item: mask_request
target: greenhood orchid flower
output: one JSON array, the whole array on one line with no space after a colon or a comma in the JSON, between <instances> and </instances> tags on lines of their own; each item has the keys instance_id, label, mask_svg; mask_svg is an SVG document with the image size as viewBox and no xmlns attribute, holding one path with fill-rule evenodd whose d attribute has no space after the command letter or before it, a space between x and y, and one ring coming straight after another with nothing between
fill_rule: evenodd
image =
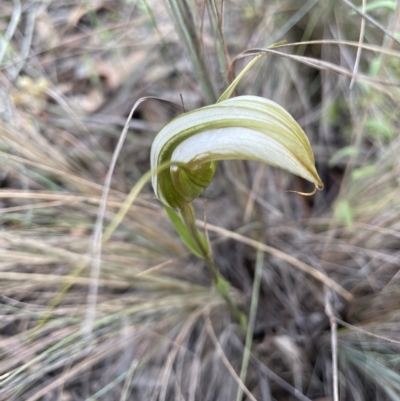
<instances>
[{"instance_id":1,"label":"greenhood orchid flower","mask_svg":"<svg viewBox=\"0 0 400 401\"><path fill-rule=\"evenodd\" d=\"M180 209L198 197L209 185L215 173L216 161L237 159L258 161L281 168L306 179L314 184L316 189L322 188L323 184L315 168L314 156L308 139L301 127L285 109L273 101L255 96L241 96L221 101L216 104L185 113L169 122L156 136L151 149L151 167L153 171L163 163L171 162L171 167L153 176L152 183L156 196L167 206Z\"/></svg>"}]
</instances>

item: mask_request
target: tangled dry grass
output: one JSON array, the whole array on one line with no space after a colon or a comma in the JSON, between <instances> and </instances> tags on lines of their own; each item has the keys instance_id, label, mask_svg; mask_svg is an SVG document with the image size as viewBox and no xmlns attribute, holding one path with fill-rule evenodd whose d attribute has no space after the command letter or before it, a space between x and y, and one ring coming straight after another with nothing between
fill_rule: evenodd
<instances>
[{"instance_id":1,"label":"tangled dry grass","mask_svg":"<svg viewBox=\"0 0 400 401\"><path fill-rule=\"evenodd\" d=\"M399 276L400 256L399 161L400 2L362 2L355 13L350 2L303 0L231 2L215 1L164 0L70 2L14 0L0 3L0 203L1 216L0 245L0 400L189 400L339 400L368 400L400 400L400 317ZM248 367L243 369L246 335L231 317L223 300L214 292L202 262L190 256L173 230L166 215L148 186L129 210L123 222L110 239L103 243L99 276L92 272L93 234L105 178L116 143L133 103L142 96L156 96L180 104L180 93L187 111L214 101L228 83L231 61L245 49L262 49L279 40L302 44L279 48L247 77L239 92L269 97L287 108L307 132L315 152L317 168L327 187L312 198L303 198L286 190L308 191L308 184L273 168L251 163L221 163L215 181L195 206L211 242L217 267L232 284L232 297L248 315L253 307L254 321ZM133 185L149 170L149 148L157 130L178 113L173 107L152 100L142 104L130 122L130 131L115 168L104 218L106 228L111 223ZM260 294L253 292L255 272L259 272ZM239 71L248 59L236 62L235 71Z\"/></svg>"}]
</instances>

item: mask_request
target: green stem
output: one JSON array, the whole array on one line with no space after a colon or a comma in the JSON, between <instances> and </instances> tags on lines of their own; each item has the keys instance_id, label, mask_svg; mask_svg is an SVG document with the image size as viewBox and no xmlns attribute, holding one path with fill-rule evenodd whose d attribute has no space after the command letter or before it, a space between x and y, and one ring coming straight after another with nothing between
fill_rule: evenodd
<instances>
[{"instance_id":1,"label":"green stem","mask_svg":"<svg viewBox=\"0 0 400 401\"><path fill-rule=\"evenodd\" d=\"M187 227L200 252L213 279L217 290L227 303L232 314L246 332L247 330L247 319L244 313L240 311L229 295L229 290L230 286L229 282L225 280L216 267L213 260L210 250L201 238L195 223L195 213L192 205L189 203L183 205L180 210L183 220Z\"/></svg>"},{"instance_id":2,"label":"green stem","mask_svg":"<svg viewBox=\"0 0 400 401\"><path fill-rule=\"evenodd\" d=\"M246 335L245 345L240 373L240 380L245 383L247 374L248 366L250 358L253 338L254 327L256 319L257 309L258 304L259 300L259 296L262 274L264 258L264 254L262 250L258 250L257 255L253 286L250 310L248 327ZM236 401L241 401L243 396L243 390L239 385L237 394Z\"/></svg>"}]
</instances>

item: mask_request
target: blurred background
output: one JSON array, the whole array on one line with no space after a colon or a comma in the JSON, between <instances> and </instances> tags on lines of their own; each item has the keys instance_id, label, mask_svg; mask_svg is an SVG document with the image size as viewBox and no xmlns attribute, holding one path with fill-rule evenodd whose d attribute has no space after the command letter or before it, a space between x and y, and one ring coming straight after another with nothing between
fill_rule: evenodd
<instances>
[{"instance_id":1,"label":"blurred background","mask_svg":"<svg viewBox=\"0 0 400 401\"><path fill-rule=\"evenodd\" d=\"M322 0L107 0L101 1L1 0L0 13L0 401L150 400L154 401L309 400L400 400L400 180L400 45L400 1ZM232 62L245 49L268 47L278 41L297 44L276 49L280 53L263 57L239 85L236 95L251 94L270 98L291 112L309 137L325 189L308 198L286 190L312 191L310 184L283 171L251 162L220 162L214 182L195 203L199 220L206 220L216 265L232 286L231 296L248 316L252 298L255 311L254 329L247 334L252 342L247 366L242 363L246 335L230 314L225 302L215 291L203 261L189 255L148 183L110 239L103 242L99 267L92 261L94 233L105 178L118 140L132 106L142 96L155 96L181 105L188 111L214 102L252 57ZM137 108L114 172L104 216L104 228L112 222L133 186L149 169L150 146L159 128L181 112L169 104L149 99ZM257 270L261 281L259 293L252 288Z\"/></svg>"}]
</instances>

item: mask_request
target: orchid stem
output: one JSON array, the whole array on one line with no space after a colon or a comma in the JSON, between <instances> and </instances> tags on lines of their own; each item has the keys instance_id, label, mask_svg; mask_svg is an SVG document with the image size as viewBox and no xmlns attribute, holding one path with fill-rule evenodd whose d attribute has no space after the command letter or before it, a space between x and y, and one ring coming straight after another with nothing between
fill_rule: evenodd
<instances>
[{"instance_id":1,"label":"orchid stem","mask_svg":"<svg viewBox=\"0 0 400 401\"><path fill-rule=\"evenodd\" d=\"M214 281L217 290L221 296L225 299L232 314L244 330L245 332L247 329L247 319L244 313L240 311L236 304L234 303L229 294L230 283L223 278L214 263L210 250L201 238L195 223L195 214L194 209L191 203L188 203L183 205L180 209L181 216L198 248Z\"/></svg>"}]
</instances>

